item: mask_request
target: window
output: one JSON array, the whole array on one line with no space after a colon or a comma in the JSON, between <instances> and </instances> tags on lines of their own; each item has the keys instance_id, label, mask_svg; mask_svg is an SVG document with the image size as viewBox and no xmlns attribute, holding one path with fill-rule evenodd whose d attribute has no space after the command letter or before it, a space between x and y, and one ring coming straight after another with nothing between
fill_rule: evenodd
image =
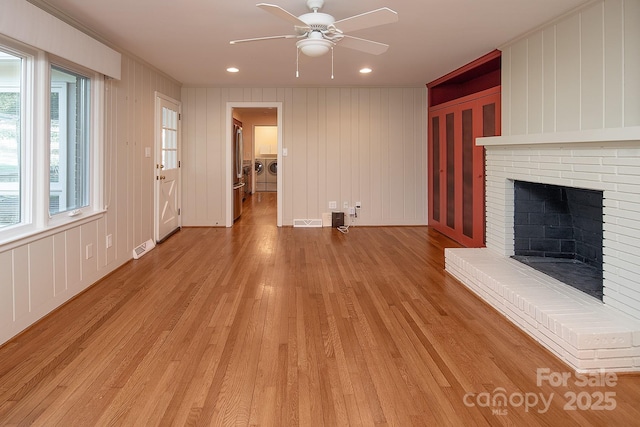
<instances>
[{"instance_id":1,"label":"window","mask_svg":"<svg viewBox=\"0 0 640 427\"><path fill-rule=\"evenodd\" d=\"M178 113L165 107L162 107L162 163L165 169L174 169L178 167L177 137L178 123Z\"/></svg>"},{"instance_id":2,"label":"window","mask_svg":"<svg viewBox=\"0 0 640 427\"><path fill-rule=\"evenodd\" d=\"M51 66L50 119L49 214L53 215L82 208L89 205L90 173L89 167L91 158L90 143L90 90L91 82L89 78L68 70L55 66Z\"/></svg>"},{"instance_id":3,"label":"window","mask_svg":"<svg viewBox=\"0 0 640 427\"><path fill-rule=\"evenodd\" d=\"M78 215L88 216L102 212L102 134L102 119L104 80L98 73L0 35L0 245L73 223Z\"/></svg>"},{"instance_id":4,"label":"window","mask_svg":"<svg viewBox=\"0 0 640 427\"><path fill-rule=\"evenodd\" d=\"M22 220L22 164L21 160L23 156L22 141L22 128L23 118L21 97L22 91L23 59L0 49L0 229L12 225L19 224Z\"/></svg>"}]
</instances>

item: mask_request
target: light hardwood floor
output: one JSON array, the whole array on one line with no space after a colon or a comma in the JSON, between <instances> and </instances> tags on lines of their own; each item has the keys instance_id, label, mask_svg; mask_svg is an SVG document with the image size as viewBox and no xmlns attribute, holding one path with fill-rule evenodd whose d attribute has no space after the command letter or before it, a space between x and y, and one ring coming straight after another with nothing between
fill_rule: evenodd
<instances>
[{"instance_id":1,"label":"light hardwood floor","mask_svg":"<svg viewBox=\"0 0 640 427\"><path fill-rule=\"evenodd\" d=\"M137 261L129 263L0 349L0 425L84 426L203 425L280 426L394 425L398 426L543 425L581 426L592 425L640 426L640 376L626 375L605 386L580 386L570 370L443 271L443 248L456 244L426 227L353 227L345 236L334 229L276 228L275 193L257 193L245 202L245 212L233 228L186 228ZM565 385L537 384L538 368L570 376ZM499 392L511 400L500 407ZM564 409L575 395L574 410ZM525 409L524 398L532 405Z\"/></svg>"}]
</instances>

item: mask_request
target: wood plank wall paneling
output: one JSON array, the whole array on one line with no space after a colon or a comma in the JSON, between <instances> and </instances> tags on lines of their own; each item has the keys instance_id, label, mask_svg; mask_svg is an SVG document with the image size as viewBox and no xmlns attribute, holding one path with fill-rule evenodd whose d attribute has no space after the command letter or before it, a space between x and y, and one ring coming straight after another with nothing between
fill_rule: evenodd
<instances>
[{"instance_id":1,"label":"wood plank wall paneling","mask_svg":"<svg viewBox=\"0 0 640 427\"><path fill-rule=\"evenodd\" d=\"M336 200L340 209L346 200L352 206L358 200L363 205L357 224L362 225L426 225L426 88L210 88L184 87L182 93L184 118L183 129L183 224L190 226L219 226L225 224L225 205L226 141L226 102L283 102L283 145L290 153L279 166L283 185L283 225L291 225L294 219L321 218L322 212L328 212L328 201ZM208 157L212 149L217 154L214 158ZM201 100L206 92L206 102Z\"/></svg>"},{"instance_id":2,"label":"wood plank wall paneling","mask_svg":"<svg viewBox=\"0 0 640 427\"><path fill-rule=\"evenodd\" d=\"M527 42L527 68L525 76L529 81L526 86L527 90L527 109L526 113L529 118L526 124L527 126L526 133L540 133L544 130L542 125L543 121L544 108L543 103L544 99L543 94L539 89L544 83L544 65L543 61L537 61L538 58L542 57L544 50L543 46L544 42L543 34L542 32L529 38Z\"/></svg>"},{"instance_id":3,"label":"wood plank wall paneling","mask_svg":"<svg viewBox=\"0 0 640 427\"><path fill-rule=\"evenodd\" d=\"M529 134L636 126L640 125L640 29L640 3L636 0L609 0L590 3L586 7L502 48L503 54L502 86L503 90L502 135Z\"/></svg>"},{"instance_id":4,"label":"wood plank wall paneling","mask_svg":"<svg viewBox=\"0 0 640 427\"><path fill-rule=\"evenodd\" d=\"M543 30L543 44L542 61L543 63L542 88L538 88L543 99L543 120L541 132L553 132L556 128L556 91L557 83L554 77L555 73L555 63L554 59L556 55L555 32L555 27L551 27ZM505 111L504 106L502 110L503 128L504 130ZM536 129L541 128L532 123L531 128ZM504 93L504 85L503 87L503 95Z\"/></svg>"},{"instance_id":5,"label":"wood plank wall paneling","mask_svg":"<svg viewBox=\"0 0 640 427\"><path fill-rule=\"evenodd\" d=\"M623 47L624 33L625 29L619 24L624 21L623 10L623 4L619 1L608 1L604 3L605 8L604 17L604 61L605 67L604 86L604 90L607 95L604 100L604 107L607 112L605 116L605 128L614 127L621 127L623 122L624 87L623 68L619 66L623 61L624 56Z\"/></svg>"},{"instance_id":6,"label":"wood plank wall paneling","mask_svg":"<svg viewBox=\"0 0 640 427\"><path fill-rule=\"evenodd\" d=\"M108 211L100 217L23 244L12 244L10 248L0 247L0 345L19 333L130 259L134 247L153 237L153 185L154 159L145 157L145 147L150 147L153 153L155 90L179 100L181 96L181 85L135 59L122 54L122 79L105 81L104 154L104 203ZM86 246L91 244L93 257L86 259ZM112 235L112 248L106 248L106 237Z\"/></svg>"},{"instance_id":7,"label":"wood plank wall paneling","mask_svg":"<svg viewBox=\"0 0 640 427\"><path fill-rule=\"evenodd\" d=\"M630 96L624 96L624 110L625 126L640 126L640 77L640 36L640 1L634 0L625 0L623 4L624 10L624 20L623 24L624 28L624 92Z\"/></svg>"},{"instance_id":8,"label":"wood plank wall paneling","mask_svg":"<svg viewBox=\"0 0 640 427\"><path fill-rule=\"evenodd\" d=\"M579 60L581 31L579 15L574 15L558 23L556 27L556 54L555 62L556 66L555 75L557 82L556 102L557 106L556 111L557 118L555 131L567 131L580 129L580 112L581 108L580 89L581 84L596 84L596 82L581 82L581 65Z\"/></svg>"},{"instance_id":9,"label":"wood plank wall paneling","mask_svg":"<svg viewBox=\"0 0 640 427\"><path fill-rule=\"evenodd\" d=\"M600 129L604 127L604 83L604 47L603 40L604 28L603 24L604 4L597 4L580 14L580 24L582 40L580 44L580 62L581 81L594 83L581 84L580 99L591 101L581 105L581 129Z\"/></svg>"},{"instance_id":10,"label":"wood plank wall paneling","mask_svg":"<svg viewBox=\"0 0 640 427\"><path fill-rule=\"evenodd\" d=\"M14 318L13 283L7 278L14 278L13 270L12 253L9 251L0 253L0 270L5 278L4 280L0 281L0 324L5 325L11 324Z\"/></svg>"}]
</instances>

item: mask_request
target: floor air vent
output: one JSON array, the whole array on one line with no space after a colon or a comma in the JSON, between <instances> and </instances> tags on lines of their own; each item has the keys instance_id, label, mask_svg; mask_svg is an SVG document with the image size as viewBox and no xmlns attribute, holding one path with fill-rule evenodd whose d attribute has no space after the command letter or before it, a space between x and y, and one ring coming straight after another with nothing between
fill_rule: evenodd
<instances>
[{"instance_id":1,"label":"floor air vent","mask_svg":"<svg viewBox=\"0 0 640 427\"><path fill-rule=\"evenodd\" d=\"M138 259L145 254L151 250L155 247L155 242L154 244L153 240L149 239L149 240L133 249L133 257L134 259Z\"/></svg>"},{"instance_id":2,"label":"floor air vent","mask_svg":"<svg viewBox=\"0 0 640 427\"><path fill-rule=\"evenodd\" d=\"M294 219L293 222L293 226L296 227L322 227L323 221L322 223L322 219Z\"/></svg>"}]
</instances>

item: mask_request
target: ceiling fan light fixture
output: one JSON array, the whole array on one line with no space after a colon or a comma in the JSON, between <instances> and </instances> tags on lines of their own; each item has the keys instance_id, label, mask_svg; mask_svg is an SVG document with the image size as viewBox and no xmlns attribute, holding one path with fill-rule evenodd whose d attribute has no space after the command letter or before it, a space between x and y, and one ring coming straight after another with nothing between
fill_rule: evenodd
<instances>
[{"instance_id":1,"label":"ceiling fan light fixture","mask_svg":"<svg viewBox=\"0 0 640 427\"><path fill-rule=\"evenodd\" d=\"M341 46L367 53L378 55L384 53L389 46L385 44L348 35L344 32L360 30L386 24L397 22L398 18L398 13L386 7L373 10L336 21L332 15L318 11L323 7L325 0L306 0L307 6L312 12L296 16L279 6L266 3L257 3L257 7L293 25L295 34L275 36L269 36L229 41L233 44L266 40L296 38L301 39L296 42L296 76L298 76L298 63L300 52L304 55L312 57L317 57L327 54L331 49L332 55L332 71L333 69L333 47Z\"/></svg>"},{"instance_id":2,"label":"ceiling fan light fixture","mask_svg":"<svg viewBox=\"0 0 640 427\"><path fill-rule=\"evenodd\" d=\"M321 56L329 52L329 51L333 45L331 41L321 38L314 38L310 37L305 39L299 40L296 44L297 48L301 50L303 54L312 57L316 57Z\"/></svg>"},{"instance_id":3,"label":"ceiling fan light fixture","mask_svg":"<svg viewBox=\"0 0 640 427\"><path fill-rule=\"evenodd\" d=\"M230 73L235 73L239 72L239 69L235 67L230 67L225 70Z\"/></svg>"},{"instance_id":4,"label":"ceiling fan light fixture","mask_svg":"<svg viewBox=\"0 0 640 427\"><path fill-rule=\"evenodd\" d=\"M372 72L372 69L367 67L365 67L361 69L358 71L362 74L367 74Z\"/></svg>"}]
</instances>

